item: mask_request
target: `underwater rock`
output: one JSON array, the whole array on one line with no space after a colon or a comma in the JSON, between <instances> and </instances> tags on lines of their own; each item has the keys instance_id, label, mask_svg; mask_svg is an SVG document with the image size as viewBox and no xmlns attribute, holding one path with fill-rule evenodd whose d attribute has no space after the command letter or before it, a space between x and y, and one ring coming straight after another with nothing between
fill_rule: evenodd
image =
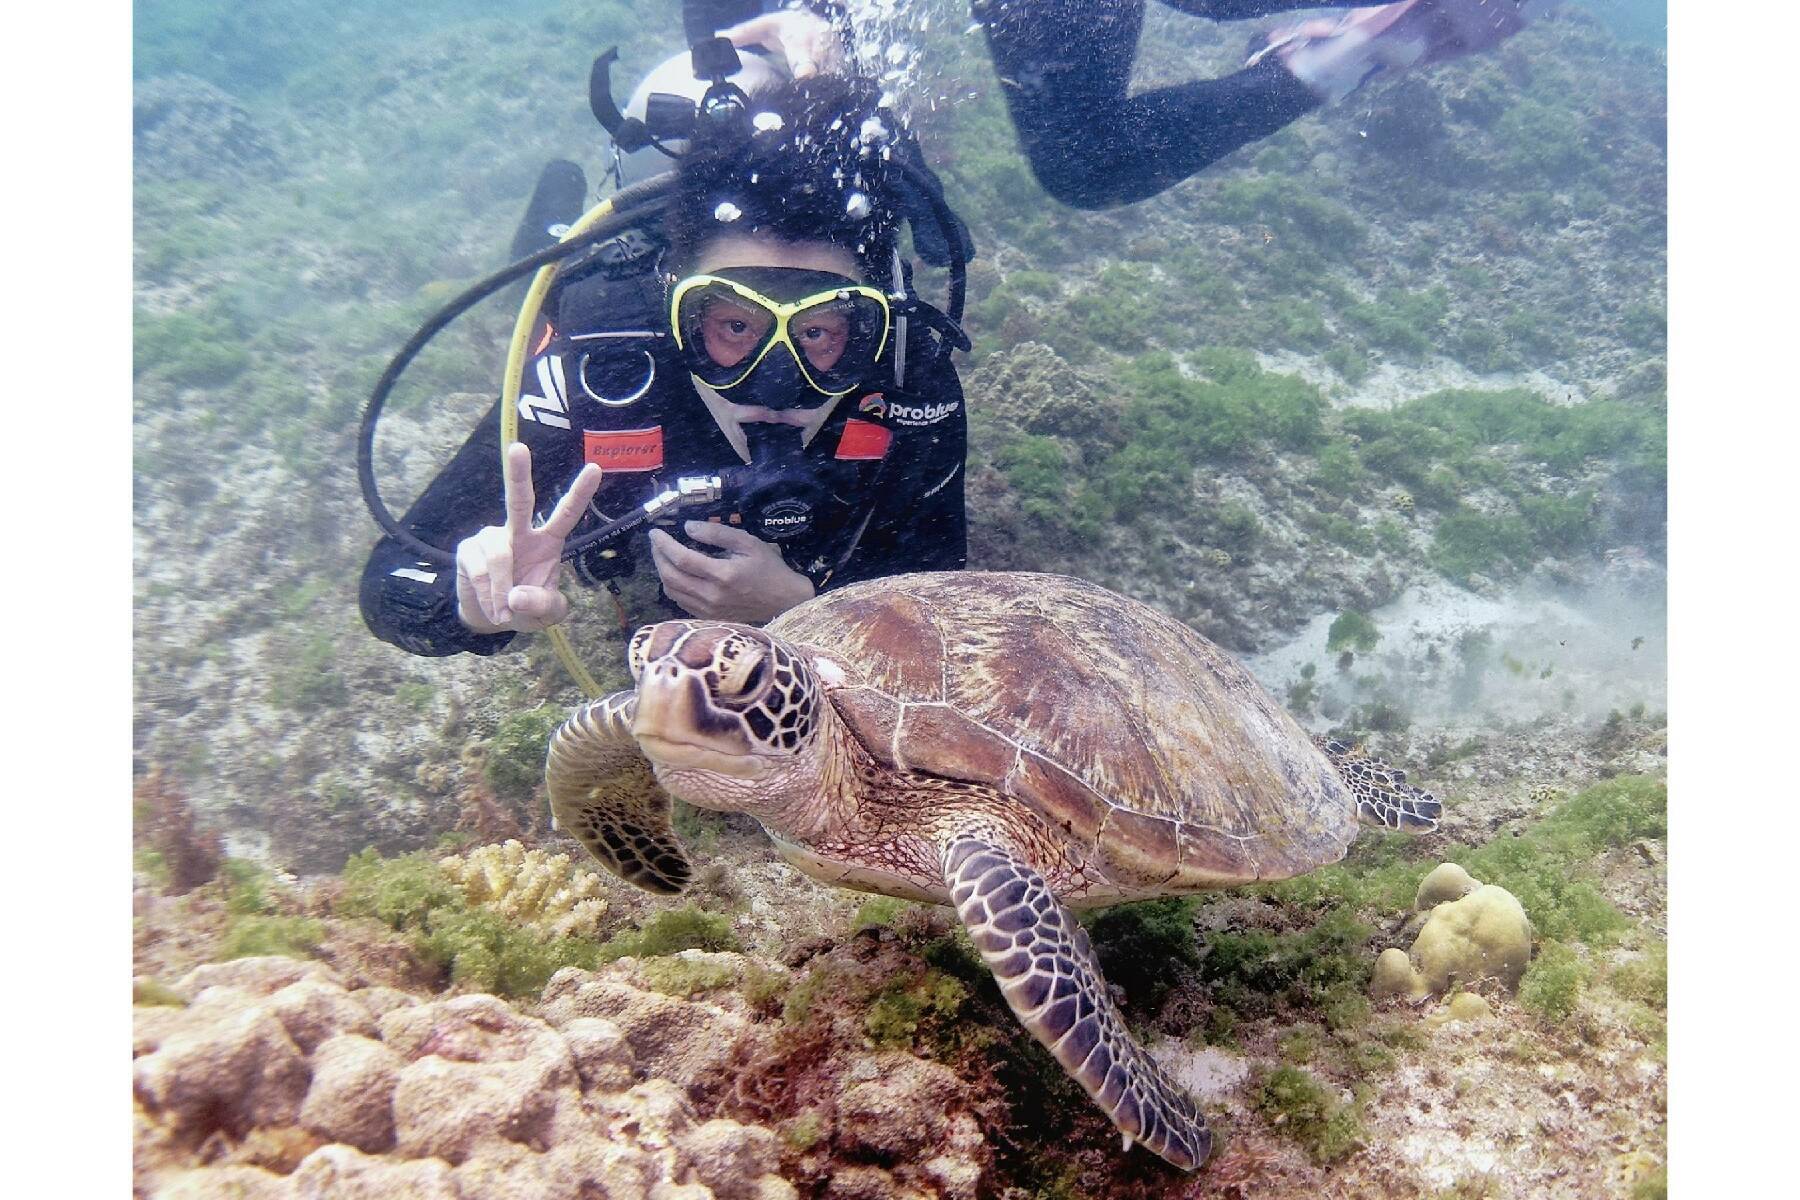
<instances>
[{"instance_id":1,"label":"underwater rock","mask_svg":"<svg viewBox=\"0 0 1800 1200\"><path fill-rule=\"evenodd\" d=\"M572 1058L584 1089L625 1090L636 1081L632 1057L623 1033L614 1022L601 1018L583 1018L568 1020L560 1028L569 1046Z\"/></svg>"},{"instance_id":2,"label":"underwater rock","mask_svg":"<svg viewBox=\"0 0 1800 1200\"><path fill-rule=\"evenodd\" d=\"M376 1029L375 1020L369 1011L340 986L314 978L306 978L293 983L268 996L267 1005L302 1051L310 1054L325 1040L341 1033L372 1036Z\"/></svg>"},{"instance_id":3,"label":"underwater rock","mask_svg":"<svg viewBox=\"0 0 1800 1200\"><path fill-rule=\"evenodd\" d=\"M448 1165L438 1160L400 1161L366 1155L348 1145L329 1145L320 1148L304 1160L291 1177L295 1196L309 1200L397 1200L460 1200L460 1194Z\"/></svg>"},{"instance_id":4,"label":"underwater rock","mask_svg":"<svg viewBox=\"0 0 1800 1200\"><path fill-rule=\"evenodd\" d=\"M299 1124L329 1141L345 1143L372 1154L391 1149L395 1138L392 1098L404 1061L384 1044L371 1038L352 1034L334 1037L320 1044L312 1058L312 1082L300 1111Z\"/></svg>"},{"instance_id":5,"label":"underwater rock","mask_svg":"<svg viewBox=\"0 0 1800 1200\"><path fill-rule=\"evenodd\" d=\"M176 991L192 1000L209 988L220 987L235 989L256 996L267 996L300 980L313 979L341 986L342 980L325 964L282 956L256 956L203 965L188 973L176 984Z\"/></svg>"},{"instance_id":6,"label":"underwater rock","mask_svg":"<svg viewBox=\"0 0 1800 1200\"><path fill-rule=\"evenodd\" d=\"M746 1038L756 1036L748 1019L707 1001L690 1001L638 989L616 978L567 967L552 977L542 996L541 1011L552 1025L562 1026L580 1017L599 1017L611 1021L620 1030L634 1060L655 1065L657 1075L689 1088L717 1082Z\"/></svg>"},{"instance_id":7,"label":"underwater rock","mask_svg":"<svg viewBox=\"0 0 1800 1200\"><path fill-rule=\"evenodd\" d=\"M562 1092L576 1093L578 1077L566 1042L542 1021L521 1015L493 996L473 995L390 1013L382 1022L383 1039L402 1057L413 1060L401 1069L392 1097L396 1148L411 1157L435 1156L460 1164L486 1139L522 1142L541 1141Z\"/></svg>"},{"instance_id":8,"label":"underwater rock","mask_svg":"<svg viewBox=\"0 0 1800 1200\"><path fill-rule=\"evenodd\" d=\"M946 1067L898 1051L868 1056L850 1064L838 1102L839 1135L852 1147L886 1159L914 1158L930 1147L982 1145L982 1139L969 1114L953 1111L965 1090L959 1078ZM966 1132L957 1126L964 1121L969 1127Z\"/></svg>"},{"instance_id":9,"label":"underwater rock","mask_svg":"<svg viewBox=\"0 0 1800 1200\"><path fill-rule=\"evenodd\" d=\"M169 1024L154 1049L135 1060L133 1076L134 1092L150 1111L200 1133L221 1126L235 1130L294 1123L311 1078L304 1054L272 1010L253 996L235 989L217 988L208 990L188 1009L176 1010L180 1020Z\"/></svg>"},{"instance_id":10,"label":"underwater rock","mask_svg":"<svg viewBox=\"0 0 1800 1200\"><path fill-rule=\"evenodd\" d=\"M775 1173L780 1166L780 1142L772 1131L759 1127L743 1125L731 1120L715 1119L699 1125L676 1139L677 1148L691 1163L694 1174L721 1200L765 1200L773 1194L757 1183L765 1176Z\"/></svg>"},{"instance_id":11,"label":"underwater rock","mask_svg":"<svg viewBox=\"0 0 1800 1200\"><path fill-rule=\"evenodd\" d=\"M141 1194L211 1197L515 1197L546 1200L797 1200L798 1191L780 1175L781 1143L773 1130L720 1117L703 1121L687 1095L704 1071L718 1072L749 1023L713 1005L692 1004L584 973L564 981L559 1027L483 993L421 1003L382 987L349 992L320 964L268 959L219 964L182 982L196 997L190 1006L137 1008L134 1127L135 1170ZM616 1010L625 1020L569 1014L583 1002ZM665 1052L684 1078L643 1078L665 1074Z\"/></svg>"},{"instance_id":12,"label":"underwater rock","mask_svg":"<svg viewBox=\"0 0 1800 1200\"><path fill-rule=\"evenodd\" d=\"M222 1166L185 1172L165 1183L155 1191L156 1200L294 1200L296 1193L290 1178L260 1168L244 1166Z\"/></svg>"},{"instance_id":13,"label":"underwater rock","mask_svg":"<svg viewBox=\"0 0 1800 1200\"><path fill-rule=\"evenodd\" d=\"M232 96L202 79L187 74L173 74L138 83L133 98L134 167L139 171L165 178L219 178L254 169L265 173L279 162L270 138Z\"/></svg>"},{"instance_id":14,"label":"underwater rock","mask_svg":"<svg viewBox=\"0 0 1800 1200\"><path fill-rule=\"evenodd\" d=\"M1026 341L991 354L967 381L964 394L981 397L983 411L1002 425L1028 434L1067 437L1083 444L1105 439L1118 418L1097 381L1077 370L1048 346L1034 341Z\"/></svg>"}]
</instances>

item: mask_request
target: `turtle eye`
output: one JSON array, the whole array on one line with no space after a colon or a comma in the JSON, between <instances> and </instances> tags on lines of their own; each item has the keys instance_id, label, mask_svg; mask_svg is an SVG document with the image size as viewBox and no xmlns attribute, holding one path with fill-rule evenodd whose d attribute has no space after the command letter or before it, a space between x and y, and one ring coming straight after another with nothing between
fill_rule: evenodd
<instances>
[{"instance_id":1,"label":"turtle eye","mask_svg":"<svg viewBox=\"0 0 1800 1200\"><path fill-rule=\"evenodd\" d=\"M759 692L767 677L766 659L761 653L745 653L725 662L719 675L718 692L721 698L730 699L753 696Z\"/></svg>"},{"instance_id":2,"label":"turtle eye","mask_svg":"<svg viewBox=\"0 0 1800 1200\"><path fill-rule=\"evenodd\" d=\"M629 643L627 657L629 669L634 679L640 679L647 662L647 652L650 641L654 633L654 626L646 625L636 631Z\"/></svg>"}]
</instances>

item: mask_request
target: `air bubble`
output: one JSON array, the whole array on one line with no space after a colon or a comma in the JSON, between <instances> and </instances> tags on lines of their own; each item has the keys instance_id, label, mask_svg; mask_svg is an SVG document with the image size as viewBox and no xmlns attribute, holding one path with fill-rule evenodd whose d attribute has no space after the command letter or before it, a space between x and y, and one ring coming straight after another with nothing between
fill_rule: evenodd
<instances>
[{"instance_id":1,"label":"air bubble","mask_svg":"<svg viewBox=\"0 0 1800 1200\"><path fill-rule=\"evenodd\" d=\"M731 201L722 201L715 208L713 214L715 220L724 223L734 222L742 216L742 210Z\"/></svg>"},{"instance_id":2,"label":"air bubble","mask_svg":"<svg viewBox=\"0 0 1800 1200\"><path fill-rule=\"evenodd\" d=\"M755 114L752 120L753 128L759 132L773 132L784 128L783 118L777 112L765 111Z\"/></svg>"}]
</instances>

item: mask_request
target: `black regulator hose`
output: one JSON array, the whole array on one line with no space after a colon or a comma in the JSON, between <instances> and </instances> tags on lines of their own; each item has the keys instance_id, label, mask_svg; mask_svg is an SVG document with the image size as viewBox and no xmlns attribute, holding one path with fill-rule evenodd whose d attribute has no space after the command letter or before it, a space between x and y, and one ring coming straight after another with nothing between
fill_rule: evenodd
<instances>
[{"instance_id":1,"label":"black regulator hose","mask_svg":"<svg viewBox=\"0 0 1800 1200\"><path fill-rule=\"evenodd\" d=\"M385 532L427 562L450 566L454 561L454 549L431 545L400 524L381 500L374 475L373 452L375 431L383 408L403 372L434 337L465 312L519 278L570 257L632 225L641 223L648 211L666 202L674 182L673 173L665 173L619 191L608 202L613 210L583 233L516 261L466 289L421 325L390 361L372 391L362 417L358 439L357 467L362 496L372 518ZM582 545L590 545L599 538L585 535Z\"/></svg>"}]
</instances>

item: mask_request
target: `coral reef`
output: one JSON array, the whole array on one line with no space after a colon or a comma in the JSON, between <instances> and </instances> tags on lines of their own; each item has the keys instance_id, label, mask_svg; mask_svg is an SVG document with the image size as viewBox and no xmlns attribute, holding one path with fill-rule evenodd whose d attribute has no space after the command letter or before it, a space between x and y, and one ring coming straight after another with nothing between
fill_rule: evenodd
<instances>
[{"instance_id":1,"label":"coral reef","mask_svg":"<svg viewBox=\"0 0 1800 1200\"><path fill-rule=\"evenodd\" d=\"M182 73L139 82L133 95L133 132L134 158L148 173L167 178L231 178L247 170L267 171L279 163L271 139L236 98L203 79Z\"/></svg>"},{"instance_id":2,"label":"coral reef","mask_svg":"<svg viewBox=\"0 0 1800 1200\"><path fill-rule=\"evenodd\" d=\"M1393 996L1412 997L1447 993L1453 986L1469 986L1491 981L1515 991L1526 972L1532 949L1532 924L1519 900L1504 888L1481 884L1457 863L1443 863L1426 875L1417 888L1414 908L1425 917L1409 952L1391 948L1379 955L1371 982L1372 993L1379 998Z\"/></svg>"},{"instance_id":3,"label":"coral reef","mask_svg":"<svg viewBox=\"0 0 1800 1200\"><path fill-rule=\"evenodd\" d=\"M666 1078L637 1079L651 1062L631 1034L646 1027L632 989L620 984L609 994L624 1026L587 1011L573 1001L547 1004L544 1019L520 1014L495 997L477 994L427 1004L378 989L349 990L325 967L273 957L199 969L176 985L188 1007L137 1009L134 1075L137 1188L163 1196L474 1195L684 1197L688 1200L781 1200L797 1193L779 1174L781 1141L773 1130L724 1118L702 1119L680 1086ZM666 1007L654 1016L656 1054L716 1050L717 1026L703 1022L665 1023ZM587 995L593 992L571 983L557 997Z\"/></svg>"},{"instance_id":4,"label":"coral reef","mask_svg":"<svg viewBox=\"0 0 1800 1200\"><path fill-rule=\"evenodd\" d=\"M1436 905L1410 951L1429 990L1443 993L1454 983L1469 984L1495 979L1510 989L1516 987L1526 970L1531 950L1531 924L1518 900L1503 888L1486 884L1460 899Z\"/></svg>"},{"instance_id":5,"label":"coral reef","mask_svg":"<svg viewBox=\"0 0 1800 1200\"><path fill-rule=\"evenodd\" d=\"M454 884L461 886L468 901L494 911L551 939L597 935L607 911L606 886L595 871L575 866L568 854L527 848L517 840L509 840L501 844L480 846L463 854L441 857L436 864Z\"/></svg>"}]
</instances>

